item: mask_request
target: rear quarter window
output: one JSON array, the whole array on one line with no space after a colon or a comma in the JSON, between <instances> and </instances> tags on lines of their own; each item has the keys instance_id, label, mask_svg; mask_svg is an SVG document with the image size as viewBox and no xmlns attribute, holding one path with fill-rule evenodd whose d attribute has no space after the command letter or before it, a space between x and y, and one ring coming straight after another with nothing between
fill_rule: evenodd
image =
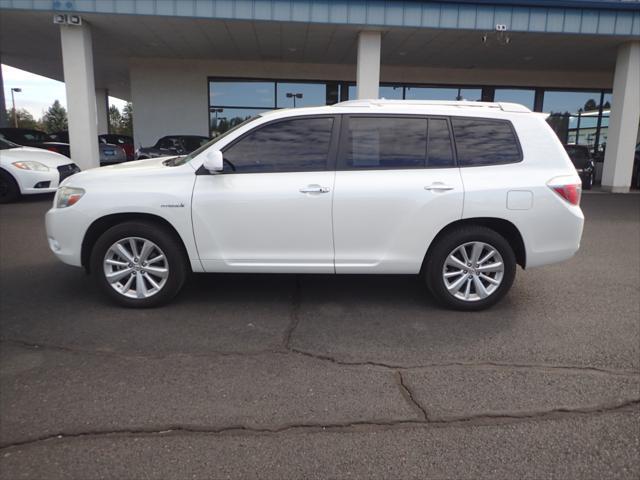
<instances>
[{"instance_id":1,"label":"rear quarter window","mask_svg":"<svg viewBox=\"0 0 640 480\"><path fill-rule=\"evenodd\" d=\"M520 162L522 158L521 150L513 126L509 121L477 118L460 118L452 117L451 121L453 128L456 146L458 163L461 166L481 166L506 164Z\"/></svg>"}]
</instances>

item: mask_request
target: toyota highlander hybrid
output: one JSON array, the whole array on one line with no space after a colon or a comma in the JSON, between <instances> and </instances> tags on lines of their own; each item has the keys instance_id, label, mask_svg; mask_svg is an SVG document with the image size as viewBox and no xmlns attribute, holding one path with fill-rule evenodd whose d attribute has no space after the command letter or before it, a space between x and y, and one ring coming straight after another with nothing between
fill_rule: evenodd
<instances>
[{"instance_id":1,"label":"toyota highlander hybrid","mask_svg":"<svg viewBox=\"0 0 640 480\"><path fill-rule=\"evenodd\" d=\"M126 307L150 307L166 302L177 294L189 272L263 272L361 274L420 274L434 298L449 308L474 311L494 304L510 290L518 266L529 268L567 260L578 251L584 220L580 207L581 181L565 150L543 116L519 105L502 103L359 100L324 107L269 111L246 121L185 156L150 159L81 172L65 180L56 193L53 208L45 215L49 246L62 262L87 269L107 295Z\"/></svg>"}]
</instances>

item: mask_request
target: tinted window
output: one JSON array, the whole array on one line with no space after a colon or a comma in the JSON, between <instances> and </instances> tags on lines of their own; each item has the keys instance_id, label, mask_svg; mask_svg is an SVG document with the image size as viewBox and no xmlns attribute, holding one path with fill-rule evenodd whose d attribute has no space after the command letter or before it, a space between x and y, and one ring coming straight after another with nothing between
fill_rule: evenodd
<instances>
[{"instance_id":1,"label":"tinted window","mask_svg":"<svg viewBox=\"0 0 640 480\"><path fill-rule=\"evenodd\" d=\"M443 119L429 119L428 138L428 150L427 167L449 167L454 165L450 134L447 120Z\"/></svg>"},{"instance_id":2,"label":"tinted window","mask_svg":"<svg viewBox=\"0 0 640 480\"><path fill-rule=\"evenodd\" d=\"M455 138L459 166L466 166L500 164L517 162L521 160L521 156L515 135L509 122L499 120L458 118L452 117L452 122Z\"/></svg>"},{"instance_id":3,"label":"tinted window","mask_svg":"<svg viewBox=\"0 0 640 480\"><path fill-rule=\"evenodd\" d=\"M182 144L185 150L189 152L194 151L202 145L208 142L208 139L203 137L186 137L182 139Z\"/></svg>"},{"instance_id":4,"label":"tinted window","mask_svg":"<svg viewBox=\"0 0 640 480\"><path fill-rule=\"evenodd\" d=\"M333 117L288 120L267 125L252 132L223 152L226 161L225 170L232 174L231 164L235 168L235 172L242 173L252 173L326 170L333 124Z\"/></svg>"},{"instance_id":5,"label":"tinted window","mask_svg":"<svg viewBox=\"0 0 640 480\"><path fill-rule=\"evenodd\" d=\"M376 169L393 169L424 168L425 163L427 140L427 119L423 118L373 117L350 117L349 121L345 157L346 166L351 168Z\"/></svg>"}]
</instances>

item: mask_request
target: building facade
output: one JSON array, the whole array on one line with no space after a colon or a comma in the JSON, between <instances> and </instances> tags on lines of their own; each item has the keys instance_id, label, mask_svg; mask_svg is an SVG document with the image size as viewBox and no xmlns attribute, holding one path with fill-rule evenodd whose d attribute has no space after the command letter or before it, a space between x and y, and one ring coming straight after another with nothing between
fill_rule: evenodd
<instances>
[{"instance_id":1,"label":"building facade","mask_svg":"<svg viewBox=\"0 0 640 480\"><path fill-rule=\"evenodd\" d=\"M133 101L135 144L147 146L166 134L193 134L215 136L248 117L265 110L329 104L355 98L474 100L516 102L549 115L549 122L563 142L588 145L602 164L602 186L614 191L628 191L631 181L640 120L640 0L510 0L465 1L299 0L0 0L0 58L3 63L66 82L72 155L84 167L97 164L97 147L91 139L106 131L106 97L110 95Z\"/></svg>"}]
</instances>

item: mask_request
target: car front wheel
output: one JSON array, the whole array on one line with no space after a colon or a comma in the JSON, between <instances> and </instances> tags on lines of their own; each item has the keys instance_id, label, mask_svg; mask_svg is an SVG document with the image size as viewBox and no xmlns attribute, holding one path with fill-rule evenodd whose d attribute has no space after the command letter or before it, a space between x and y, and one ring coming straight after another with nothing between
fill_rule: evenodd
<instances>
[{"instance_id":1,"label":"car front wheel","mask_svg":"<svg viewBox=\"0 0 640 480\"><path fill-rule=\"evenodd\" d=\"M12 202L16 200L20 197L20 190L18 185L16 181L13 176L8 173L4 171L0 170L0 203L7 203Z\"/></svg>"},{"instance_id":2,"label":"car front wheel","mask_svg":"<svg viewBox=\"0 0 640 480\"><path fill-rule=\"evenodd\" d=\"M167 302L177 294L183 285L187 270L186 262L175 235L167 229L151 223L141 222L127 222L115 226L106 231L97 241L92 252L91 270L102 290L115 301L123 306L144 308L157 306Z\"/></svg>"},{"instance_id":3,"label":"car front wheel","mask_svg":"<svg viewBox=\"0 0 640 480\"><path fill-rule=\"evenodd\" d=\"M480 226L467 226L449 232L439 239L433 248L427 261L425 272L427 284L429 289L438 302L448 307L460 310L481 310L496 304L509 290L515 277L516 261L513 250L505 238L493 230Z\"/></svg>"}]
</instances>

